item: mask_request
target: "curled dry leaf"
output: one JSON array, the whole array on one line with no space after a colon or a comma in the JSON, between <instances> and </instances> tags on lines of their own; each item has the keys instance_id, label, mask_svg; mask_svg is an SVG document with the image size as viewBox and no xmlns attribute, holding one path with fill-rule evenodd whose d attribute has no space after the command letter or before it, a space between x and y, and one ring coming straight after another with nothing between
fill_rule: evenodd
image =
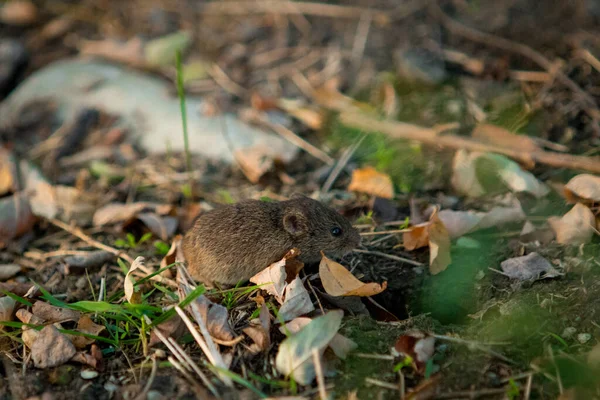
<instances>
[{"instance_id":1,"label":"curled dry leaf","mask_svg":"<svg viewBox=\"0 0 600 400\"><path fill-rule=\"evenodd\" d=\"M16 306L16 301L10 297L6 296L1 298L0 299L0 322L7 322L13 320L14 309ZM4 329L4 325L0 325L0 333Z\"/></svg>"},{"instance_id":2,"label":"curled dry leaf","mask_svg":"<svg viewBox=\"0 0 600 400\"><path fill-rule=\"evenodd\" d=\"M149 342L149 346L151 347L157 344L161 343L161 341L157 334L155 333L155 329L159 330L165 337L171 337L176 340L183 336L187 331L187 329L179 315L175 315L163 323L162 323L157 326L152 330L151 335Z\"/></svg>"},{"instance_id":3,"label":"curled dry leaf","mask_svg":"<svg viewBox=\"0 0 600 400\"><path fill-rule=\"evenodd\" d=\"M25 193L21 192L14 195L0 199L0 243L9 241L24 234L32 229L36 221L36 218L32 211L27 197Z\"/></svg>"},{"instance_id":4,"label":"curled dry leaf","mask_svg":"<svg viewBox=\"0 0 600 400\"><path fill-rule=\"evenodd\" d=\"M20 187L18 179L17 166L16 159L10 151L0 146L0 196L4 196L8 193L13 193L18 192Z\"/></svg>"},{"instance_id":5,"label":"curled dry leaf","mask_svg":"<svg viewBox=\"0 0 600 400\"><path fill-rule=\"evenodd\" d=\"M66 336L60 333L54 325L49 325L40 330L31 347L31 353L34 364L37 368L49 368L58 366L63 364L70 360L76 353L76 349L72 342L68 340Z\"/></svg>"},{"instance_id":6,"label":"curled dry leaf","mask_svg":"<svg viewBox=\"0 0 600 400\"><path fill-rule=\"evenodd\" d=\"M273 166L272 152L267 145L262 144L249 148L245 148L242 150L234 150L234 157L238 163L242 171L251 183L258 183L261 177L270 170Z\"/></svg>"},{"instance_id":7,"label":"curled dry leaf","mask_svg":"<svg viewBox=\"0 0 600 400\"><path fill-rule=\"evenodd\" d=\"M501 264L502 271L510 278L522 281L528 281L555 277L561 275L551 264L550 262L535 252L530 253L530 254L505 260Z\"/></svg>"},{"instance_id":8,"label":"curled dry leaf","mask_svg":"<svg viewBox=\"0 0 600 400\"><path fill-rule=\"evenodd\" d=\"M195 304L198 305L199 312L206 325L207 329L211 336L224 341L230 341L234 339L236 335L234 333L229 323L227 308L219 304L211 302L206 296L201 295L194 300Z\"/></svg>"},{"instance_id":9,"label":"curled dry leaf","mask_svg":"<svg viewBox=\"0 0 600 400\"><path fill-rule=\"evenodd\" d=\"M581 174L572 178L565 186L563 190L566 198L568 202L573 203L581 202L584 203L595 203L600 202L600 177L589 174Z\"/></svg>"},{"instance_id":10,"label":"curled dry leaf","mask_svg":"<svg viewBox=\"0 0 600 400\"><path fill-rule=\"evenodd\" d=\"M253 319L248 327L242 331L253 340L255 344L250 347L251 352L256 353L268 350L271 344L270 335L271 323L270 314L267 305L263 302L260 308L259 318Z\"/></svg>"},{"instance_id":11,"label":"curled dry leaf","mask_svg":"<svg viewBox=\"0 0 600 400\"><path fill-rule=\"evenodd\" d=\"M262 271L250 278L250 282L261 285L261 289L266 291L275 297L281 305L283 302L285 289L287 284L293 281L303 267L304 265L297 258L300 253L298 249L294 248L289 251L282 259L272 264Z\"/></svg>"},{"instance_id":12,"label":"curled dry leaf","mask_svg":"<svg viewBox=\"0 0 600 400\"><path fill-rule=\"evenodd\" d=\"M423 373L427 362L433 355L435 351L435 338L421 331L413 331L399 337L392 349L392 354L396 357L404 357L409 356L413 362L413 368L419 372Z\"/></svg>"},{"instance_id":13,"label":"curled dry leaf","mask_svg":"<svg viewBox=\"0 0 600 400\"><path fill-rule=\"evenodd\" d=\"M361 169L357 169L353 171L351 181L348 187L348 191L356 191L384 198L390 199L394 197L394 190L392 181L389 175L379 172L374 168L369 166Z\"/></svg>"},{"instance_id":14,"label":"curled dry leaf","mask_svg":"<svg viewBox=\"0 0 600 400\"><path fill-rule=\"evenodd\" d=\"M317 350L320 354L331 341L340 328L343 312L339 310L335 310L314 319L297 333L292 335L284 340L280 345L276 358L276 367L278 371L286 376L292 376L294 380L303 385L308 385L315 379L315 368L313 362L313 350Z\"/></svg>"},{"instance_id":15,"label":"curled dry leaf","mask_svg":"<svg viewBox=\"0 0 600 400\"><path fill-rule=\"evenodd\" d=\"M595 231L596 222L595 217L591 210L586 206L578 202L574 207L561 218L555 217L548 218L548 223L556 235L556 239L558 243L576 245L588 243L590 242Z\"/></svg>"},{"instance_id":16,"label":"curled dry leaf","mask_svg":"<svg viewBox=\"0 0 600 400\"><path fill-rule=\"evenodd\" d=\"M54 306L42 301L38 301L33 304L32 311L33 315L47 322L52 323L68 321L78 321L81 317L81 313L76 311L64 308Z\"/></svg>"},{"instance_id":17,"label":"curled dry leaf","mask_svg":"<svg viewBox=\"0 0 600 400\"><path fill-rule=\"evenodd\" d=\"M135 282L133 278L132 273L137 269L143 266L145 258L140 256L135 259L125 277L124 282L124 290L125 296L129 303L136 304L141 304L141 293L137 287L137 291L134 285Z\"/></svg>"},{"instance_id":18,"label":"curled dry leaf","mask_svg":"<svg viewBox=\"0 0 600 400\"><path fill-rule=\"evenodd\" d=\"M329 259L322 253L322 259L319 266L319 274L324 288L327 293L333 296L359 296L364 297L369 296L373 296L384 291L387 287L387 281L382 284L374 283L364 283L354 277L350 271L340 264Z\"/></svg>"},{"instance_id":19,"label":"curled dry leaf","mask_svg":"<svg viewBox=\"0 0 600 400\"><path fill-rule=\"evenodd\" d=\"M414 226L409 229L411 230L407 232L403 232L403 244L406 250L411 251L420 248L428 246L429 242L429 228L432 222L426 222Z\"/></svg>"},{"instance_id":20,"label":"curled dry leaf","mask_svg":"<svg viewBox=\"0 0 600 400\"><path fill-rule=\"evenodd\" d=\"M306 314L314 310L314 308L308 292L304 286L300 277L296 277L292 282L286 285L285 290L283 303L279 311L279 317L286 321L288 321L298 316Z\"/></svg>"},{"instance_id":21,"label":"curled dry leaf","mask_svg":"<svg viewBox=\"0 0 600 400\"><path fill-rule=\"evenodd\" d=\"M168 216L161 216L153 212L145 212L143 213L139 213L134 217L124 223L121 229L127 230L132 225L139 221L141 223L146 227L155 235L162 240L165 241L172 237L176 230L178 225L178 221L176 217Z\"/></svg>"},{"instance_id":22,"label":"curled dry leaf","mask_svg":"<svg viewBox=\"0 0 600 400\"><path fill-rule=\"evenodd\" d=\"M23 308L22 308L17 311L16 316L20 321L26 324L40 325L44 323L44 320L35 316L30 312ZM27 326L23 326L22 337L23 342L28 348L32 348L33 344L38 336L40 332L35 329L31 328Z\"/></svg>"},{"instance_id":23,"label":"curled dry leaf","mask_svg":"<svg viewBox=\"0 0 600 400\"><path fill-rule=\"evenodd\" d=\"M432 275L438 274L446 269L451 262L451 257L450 250L451 246L449 233L441 220L440 220L437 211L431 216L431 224L429 228L430 267L429 268Z\"/></svg>"},{"instance_id":24,"label":"curled dry leaf","mask_svg":"<svg viewBox=\"0 0 600 400\"><path fill-rule=\"evenodd\" d=\"M169 266L174 266L175 263L179 261L183 261L184 259L181 246L182 240L182 235L177 235L174 239L168 252L161 261L160 266L161 270ZM172 278L173 276L171 269L167 269L160 273L163 277Z\"/></svg>"},{"instance_id":25,"label":"curled dry leaf","mask_svg":"<svg viewBox=\"0 0 600 400\"><path fill-rule=\"evenodd\" d=\"M85 334L97 336L107 328L105 326L94 323L92 319L88 315L84 315L79 319L76 330L77 331ZM80 335L67 335L76 348L81 349L86 347L91 344L95 342L95 339Z\"/></svg>"},{"instance_id":26,"label":"curled dry leaf","mask_svg":"<svg viewBox=\"0 0 600 400\"><path fill-rule=\"evenodd\" d=\"M94 226L100 226L113 224L127 221L135 218L138 213L147 212L153 212L160 215L166 215L172 213L173 207L167 204L162 204L147 202L139 202L137 203L124 204L122 203L111 203L97 210L94 215L93 220Z\"/></svg>"}]
</instances>

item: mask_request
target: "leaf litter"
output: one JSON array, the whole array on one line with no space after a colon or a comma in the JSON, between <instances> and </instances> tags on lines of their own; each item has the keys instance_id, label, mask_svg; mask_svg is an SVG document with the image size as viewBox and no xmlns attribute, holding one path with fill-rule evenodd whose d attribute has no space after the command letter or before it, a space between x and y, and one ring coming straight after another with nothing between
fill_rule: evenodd
<instances>
[{"instance_id":1,"label":"leaf litter","mask_svg":"<svg viewBox=\"0 0 600 400\"><path fill-rule=\"evenodd\" d=\"M0 319L5 338L11 343L10 359L49 376L54 367L74 360L86 369L76 375L117 387L121 396L127 385L125 375L107 378L102 371L106 357L113 372L140 368L138 394L156 378L151 362L163 365L157 370L162 381L184 377L188 384L163 389L171 398L202 394L205 387L217 397L234 387L254 392L259 397L332 391L343 398L346 374L351 382L348 398L413 397L471 397L483 394L523 393L530 375L530 388L553 390L557 379L546 381L548 374L562 376L562 355L592 359L594 326L576 296L593 307L598 179L593 156L587 164L558 152L590 150L578 147L566 126L583 126L576 137L584 137L593 126L584 119L565 124L564 145L519 133L537 130L530 115L546 117L544 105L517 103L505 84L489 103L481 93L493 86L483 76L503 76L502 82L533 72L512 70L507 66L488 67L486 52L457 55L442 48L438 57L475 75L459 81L461 90L469 94L441 102L448 106L432 110L427 87L413 86L431 71L421 67L410 87L378 77L376 87L360 86L364 79L346 79L344 50L274 47L266 40L257 51L248 39L256 22L265 32L285 24L248 18L245 34L229 25L225 31L208 18L202 36L234 39L235 47L221 41L218 64L197 56L196 40L176 26L161 31L162 23L145 25L158 30L148 36L133 32L124 41L99 35L78 42L81 51L143 68L151 68L169 80L174 76L171 60L178 49L190 52L194 79L184 79L188 91L206 93L207 103L218 104L217 114L245 102L248 82L259 82L248 96L258 120L272 118L294 135L330 129L328 114L332 111L385 116L386 128L405 130L394 138L457 150L452 164L420 143L413 148L427 155L420 171L444 170L426 190L405 185L390 168L407 142L394 146L367 130L379 130L378 124L361 128L361 146L347 146L348 158L330 159L343 152L324 144L324 151L305 146L302 157L290 164L272 156L271 148L234 150L242 162L241 168L207 164L194 159L194 172L186 173L180 156L168 153L166 157L142 159L145 156L132 148L126 130L109 117L80 138L30 124L31 152L13 139L21 161L4 149L0 161L2 269ZM247 197L286 199L295 190L316 191L324 183L305 171L324 161L334 183L320 194L344 214L358 219L364 237L358 251L336 260L324 256L319 265L303 265L292 252L253 278L253 285L208 289L183 281L179 235L197 214L222 201ZM574 94L550 81L547 97L554 101L554 116L579 104L560 104ZM316 31L323 30L303 3L290 21L310 39L309 20ZM359 73L373 79L369 39L361 57L358 37L352 52ZM457 115L466 115L469 124L477 121L464 150L449 132L464 123ZM358 30L372 37L387 29L378 19L360 19ZM565 186L563 170L551 174L539 166L592 171L574 177ZM521 348L522 338L532 349L540 342L561 352L530 354ZM407 212L416 198L426 206L422 218ZM508 109L496 109L507 98L521 113L505 119ZM369 371L362 357L371 356L375 369L368 376L357 376L356 371ZM530 370L530 363L551 360L554 369ZM337 4L320 13L362 11ZM577 325L579 335L559 335L564 325ZM347 94L370 91L370 105ZM343 316L338 308L353 309L364 317ZM444 95L456 91L452 84L434 88ZM437 13L452 35L462 32ZM80 82L91 94L102 82ZM9 122L8 137L26 121ZM429 296L452 311L426 305ZM22 342L31 350L31 359L21 359ZM459 346L475 354L465 364ZM385 312L397 322L373 321ZM512 284L510 280L537 281L534 286ZM537 320L538 310L555 316L544 321ZM508 367L507 355L526 362ZM477 140L487 151L467 151ZM465 315L478 315L472 325L460 320ZM200 191L186 189L192 175ZM259 89L277 80L277 91ZM557 166L542 147L557 150L550 154L560 162ZM500 265L504 275L487 271ZM366 162L362 151L377 155ZM528 97L537 84L527 82ZM518 332L534 324L538 331ZM413 109L415 97L425 98Z\"/></svg>"}]
</instances>

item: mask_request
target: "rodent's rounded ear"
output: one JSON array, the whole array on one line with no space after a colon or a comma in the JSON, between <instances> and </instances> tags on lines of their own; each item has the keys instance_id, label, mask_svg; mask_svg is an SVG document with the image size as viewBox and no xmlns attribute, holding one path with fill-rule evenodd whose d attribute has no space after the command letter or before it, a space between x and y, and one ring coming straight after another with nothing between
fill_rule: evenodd
<instances>
[{"instance_id":1,"label":"rodent's rounded ear","mask_svg":"<svg viewBox=\"0 0 600 400\"><path fill-rule=\"evenodd\" d=\"M292 211L285 214L283 218L283 225L285 230L289 233L294 236L300 236L308 232L308 222L306 216L300 212L296 211Z\"/></svg>"}]
</instances>

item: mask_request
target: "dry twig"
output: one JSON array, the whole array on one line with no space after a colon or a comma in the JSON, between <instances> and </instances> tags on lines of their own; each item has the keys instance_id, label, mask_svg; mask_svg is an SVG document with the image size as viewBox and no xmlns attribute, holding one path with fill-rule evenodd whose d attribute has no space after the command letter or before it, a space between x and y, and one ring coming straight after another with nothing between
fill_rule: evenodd
<instances>
[{"instance_id":1,"label":"dry twig","mask_svg":"<svg viewBox=\"0 0 600 400\"><path fill-rule=\"evenodd\" d=\"M539 52L523 44L513 42L503 38L468 27L454 20L444 13L437 2L432 2L430 5L430 12L452 33L463 37L469 40L498 48L509 52L518 54L534 62L547 71L554 74L558 80L583 99L587 106L595 108L597 107L595 100L578 85L561 71L555 69L555 64L549 60Z\"/></svg>"},{"instance_id":2,"label":"dry twig","mask_svg":"<svg viewBox=\"0 0 600 400\"><path fill-rule=\"evenodd\" d=\"M583 170L600 174L600 159L596 158L559 153L548 151L539 151L531 153L511 148L487 144L470 138L453 135L438 135L437 130L406 123L380 120L357 112L345 112L340 115L340 121L346 125L366 131L383 133L394 139L414 140L429 145L458 150L463 149L470 151L487 152L502 154L527 165L531 165L537 162L554 167Z\"/></svg>"}]
</instances>

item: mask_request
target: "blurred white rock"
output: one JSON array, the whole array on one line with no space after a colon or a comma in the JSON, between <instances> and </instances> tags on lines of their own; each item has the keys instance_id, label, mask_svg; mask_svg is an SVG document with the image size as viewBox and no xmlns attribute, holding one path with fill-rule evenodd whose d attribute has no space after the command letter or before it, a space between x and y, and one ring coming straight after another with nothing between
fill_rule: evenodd
<instances>
[{"instance_id":1,"label":"blurred white rock","mask_svg":"<svg viewBox=\"0 0 600 400\"><path fill-rule=\"evenodd\" d=\"M71 59L56 62L37 71L20 84L0 106L0 120L9 121L29 102L46 98L56 101L60 120L65 120L75 114L77 110L84 106L96 108L120 117L125 125L129 127L140 145L149 153L162 153L167 150L180 151L184 149L183 133L179 101L174 90L169 91L168 83L158 78L124 67L97 60ZM225 114L207 117L201 114L202 97L196 96L186 96L189 142L191 151L213 160L233 162L233 155L227 140L228 135L235 151L260 147L269 149L269 157L278 158L287 163L297 154L297 148L280 137L244 123L233 114ZM223 124L228 132L223 133Z\"/></svg>"}]
</instances>

